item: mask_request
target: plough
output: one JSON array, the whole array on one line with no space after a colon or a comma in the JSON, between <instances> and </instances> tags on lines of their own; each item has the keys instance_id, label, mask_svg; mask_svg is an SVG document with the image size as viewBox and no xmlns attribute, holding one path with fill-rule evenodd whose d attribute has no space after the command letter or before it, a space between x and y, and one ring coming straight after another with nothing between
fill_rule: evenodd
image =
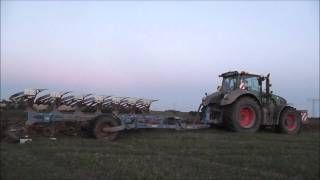
<instances>
[{"instance_id":1,"label":"plough","mask_svg":"<svg viewBox=\"0 0 320 180\"><path fill-rule=\"evenodd\" d=\"M25 90L21 92L15 94L9 97L10 102L16 106L21 106L28 108L29 111L34 110L40 112L48 112L56 110L59 111L73 111L92 112L99 111L103 112L134 113L139 113L148 112L151 104L157 100L123 97L101 96L97 96L92 94L78 95L69 95L73 91L59 92L53 92L39 96L39 94L47 89L32 89L30 90Z\"/></svg>"},{"instance_id":2,"label":"plough","mask_svg":"<svg viewBox=\"0 0 320 180\"><path fill-rule=\"evenodd\" d=\"M137 98L109 96L98 96L91 94L77 95L73 95L71 91L44 93L47 89L29 89L15 94L9 97L9 101L3 102L1 108L13 108L24 109L27 113L27 119L22 127L19 128L7 126L1 131L6 133L2 137L9 137L12 139L18 139L22 136L32 136L37 134L52 137L59 133L70 135L78 135L87 132L97 139L112 140L116 138L117 134L121 131L130 129L153 128L182 129L196 129L209 127L208 122L203 122L188 124L184 119L177 117L167 117L150 114L150 107L152 103L159 100Z\"/></svg>"}]
</instances>

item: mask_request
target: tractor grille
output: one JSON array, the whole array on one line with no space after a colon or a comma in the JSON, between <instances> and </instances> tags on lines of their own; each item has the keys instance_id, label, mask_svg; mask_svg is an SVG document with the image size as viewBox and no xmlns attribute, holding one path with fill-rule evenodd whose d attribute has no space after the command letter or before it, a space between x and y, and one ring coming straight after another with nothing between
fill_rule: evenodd
<instances>
[{"instance_id":1,"label":"tractor grille","mask_svg":"<svg viewBox=\"0 0 320 180\"><path fill-rule=\"evenodd\" d=\"M215 124L223 122L220 120L222 119L221 116L222 115L221 106L217 104L212 104L214 105L210 106L211 111L210 116L210 123L214 123Z\"/></svg>"}]
</instances>

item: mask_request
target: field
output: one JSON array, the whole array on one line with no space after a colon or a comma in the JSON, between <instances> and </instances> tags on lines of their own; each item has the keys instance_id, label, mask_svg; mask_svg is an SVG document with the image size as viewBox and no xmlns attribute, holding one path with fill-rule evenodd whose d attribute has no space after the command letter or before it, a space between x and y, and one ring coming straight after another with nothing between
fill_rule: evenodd
<instances>
[{"instance_id":1,"label":"field","mask_svg":"<svg viewBox=\"0 0 320 180\"><path fill-rule=\"evenodd\" d=\"M1 143L1 179L132 179L319 179L319 153L320 149L319 126L318 123L312 127L306 127L302 133L293 136L275 133L267 130L254 134L248 134L234 133L218 129L211 129L187 131L163 130L134 130L122 133L116 141L110 142L105 142L87 138L59 136L56 141L41 137L35 138L31 144L15 144Z\"/></svg>"}]
</instances>

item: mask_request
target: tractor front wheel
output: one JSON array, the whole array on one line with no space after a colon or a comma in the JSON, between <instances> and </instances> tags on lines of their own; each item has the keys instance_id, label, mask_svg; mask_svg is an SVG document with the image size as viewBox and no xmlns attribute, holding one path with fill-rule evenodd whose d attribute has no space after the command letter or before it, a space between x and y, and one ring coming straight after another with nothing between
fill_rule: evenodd
<instances>
[{"instance_id":1,"label":"tractor front wheel","mask_svg":"<svg viewBox=\"0 0 320 180\"><path fill-rule=\"evenodd\" d=\"M281 131L282 132L288 134L296 134L300 132L301 126L301 115L294 109L290 107L287 107L281 114L279 124L279 128Z\"/></svg>"}]
</instances>

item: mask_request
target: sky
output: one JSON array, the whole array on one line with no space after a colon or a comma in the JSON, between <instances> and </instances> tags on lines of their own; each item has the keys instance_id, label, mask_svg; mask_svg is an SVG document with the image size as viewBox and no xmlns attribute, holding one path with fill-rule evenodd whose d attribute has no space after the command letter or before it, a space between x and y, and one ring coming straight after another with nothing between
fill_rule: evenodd
<instances>
[{"instance_id":1,"label":"sky","mask_svg":"<svg viewBox=\"0 0 320 180\"><path fill-rule=\"evenodd\" d=\"M319 97L319 1L225 1L167 1L163 2L141 1L68 1L1 1L1 99L5 99L14 93L27 88L46 88L57 91L72 90L77 94L87 93L159 99L151 108L156 110L175 109L183 111L197 110L205 92L214 92L222 80L217 75L230 70L246 71L264 75L270 72L273 92L285 98L298 109L308 109L311 113L311 103L306 99ZM320 114L318 105L315 113Z\"/></svg>"}]
</instances>

